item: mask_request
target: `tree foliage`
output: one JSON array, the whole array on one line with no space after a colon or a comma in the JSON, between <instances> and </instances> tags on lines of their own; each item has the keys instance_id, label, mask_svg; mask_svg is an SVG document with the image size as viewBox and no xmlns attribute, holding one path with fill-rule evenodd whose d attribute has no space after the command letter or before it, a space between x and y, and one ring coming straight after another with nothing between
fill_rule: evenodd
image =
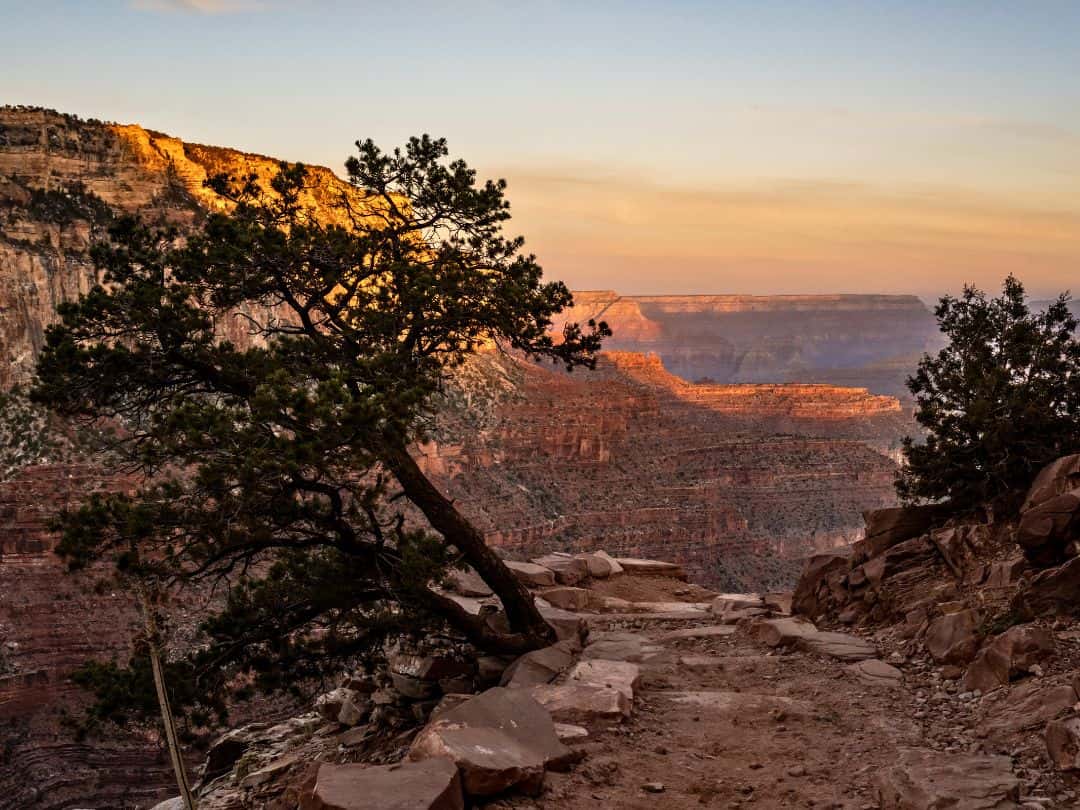
<instances>
[{"instance_id":1,"label":"tree foliage","mask_svg":"<svg viewBox=\"0 0 1080 810\"><path fill-rule=\"evenodd\" d=\"M934 356L925 356L907 385L917 401L916 420L927 432L924 443L906 438L903 449L906 462L897 483L898 493L907 501L949 499L960 509L1006 500L1028 486L1040 468L1061 455L1080 450L1080 346L1075 337L1077 319L1071 315L1065 293L1041 312L1031 312L1022 284L1012 275L1005 281L1001 297L991 298L969 285L960 297L945 296L934 310L948 344Z\"/></svg>"},{"instance_id":2,"label":"tree foliage","mask_svg":"<svg viewBox=\"0 0 1080 810\"><path fill-rule=\"evenodd\" d=\"M49 329L33 397L69 416L112 425L109 450L121 464L144 475L137 492L99 495L62 517L59 550L74 568L110 558L125 575L164 584L205 583L226 589L223 603L203 622L204 643L190 661L190 675L208 695L228 682L277 686L319 672L376 644L387 628L448 622L480 646L507 651L528 649L551 640L551 632L520 582L483 543L483 537L424 475L408 451L410 443L425 436L445 377L487 343L567 366L593 365L607 325L567 326L561 336L550 335L551 317L573 301L564 284L544 281L535 258L523 252L523 240L502 235L509 213L504 181L480 183L463 161L448 161L445 142L425 136L387 154L366 140L347 164L351 187L330 219L306 205L308 174L302 165L283 165L266 189L254 178L214 178L209 184L230 203L230 211L210 214L196 232L184 235L149 229L133 218L122 218L92 254L105 282L59 310L61 323ZM450 566L465 561L474 567L503 600L511 632L500 632L428 587Z\"/></svg>"}]
</instances>

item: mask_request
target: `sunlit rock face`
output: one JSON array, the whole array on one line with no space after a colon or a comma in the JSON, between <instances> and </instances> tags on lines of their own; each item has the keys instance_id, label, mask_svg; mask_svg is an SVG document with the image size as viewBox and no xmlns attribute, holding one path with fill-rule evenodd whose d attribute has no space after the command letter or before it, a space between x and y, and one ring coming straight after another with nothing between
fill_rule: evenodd
<instances>
[{"instance_id":1,"label":"sunlit rock face","mask_svg":"<svg viewBox=\"0 0 1080 810\"><path fill-rule=\"evenodd\" d=\"M87 254L93 240L104 235L108 222L102 217L86 216L94 203L66 204L42 197L40 192L85 190L116 212L136 214L151 224L177 226L181 231L194 225L208 210L223 209L228 203L203 186L208 177L223 173L239 179L254 175L264 188L280 167L279 159L216 147L193 144L134 125L105 124L38 109L0 107L0 378L0 389L28 381L47 326L55 320L55 305L83 293L99 280ZM345 225L348 216L339 202L346 196L360 212L376 204L328 169L314 166L309 167L308 188L299 201L325 222ZM240 313L218 325L222 336L242 346L249 344L248 322Z\"/></svg>"},{"instance_id":2,"label":"sunlit rock face","mask_svg":"<svg viewBox=\"0 0 1080 810\"><path fill-rule=\"evenodd\" d=\"M609 349L657 353L669 371L689 381L707 380L718 383L820 383L867 388L879 394L903 395L903 381L920 355L941 345L941 337L929 308L915 296L861 295L763 296L728 295L622 296L614 291L575 292L575 307L563 315L568 320L604 319L615 332L608 344Z\"/></svg>"}]
</instances>

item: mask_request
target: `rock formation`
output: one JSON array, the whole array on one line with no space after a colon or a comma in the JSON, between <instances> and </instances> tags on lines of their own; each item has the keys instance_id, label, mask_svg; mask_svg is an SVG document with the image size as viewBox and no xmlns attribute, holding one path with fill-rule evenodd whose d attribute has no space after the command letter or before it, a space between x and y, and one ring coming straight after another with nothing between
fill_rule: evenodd
<instances>
[{"instance_id":1,"label":"rock formation","mask_svg":"<svg viewBox=\"0 0 1080 810\"><path fill-rule=\"evenodd\" d=\"M921 354L941 346L941 337L929 308L915 296L857 295L785 296L711 295L625 296L614 291L575 292L575 307L563 315L570 322L595 318L607 321L615 333L607 345L612 349L636 352L656 352L670 371L689 381L708 380L719 383L821 383L868 388L876 393L905 396L904 380Z\"/></svg>"}]
</instances>

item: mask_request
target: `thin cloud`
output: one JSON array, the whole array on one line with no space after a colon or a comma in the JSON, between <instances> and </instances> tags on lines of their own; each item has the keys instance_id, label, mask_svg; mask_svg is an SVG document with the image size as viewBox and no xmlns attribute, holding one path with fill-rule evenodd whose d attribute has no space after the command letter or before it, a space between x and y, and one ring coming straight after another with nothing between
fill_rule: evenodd
<instances>
[{"instance_id":1,"label":"thin cloud","mask_svg":"<svg viewBox=\"0 0 1080 810\"><path fill-rule=\"evenodd\" d=\"M260 0L133 0L132 7L140 11L179 12L214 15L262 10L266 4Z\"/></svg>"}]
</instances>

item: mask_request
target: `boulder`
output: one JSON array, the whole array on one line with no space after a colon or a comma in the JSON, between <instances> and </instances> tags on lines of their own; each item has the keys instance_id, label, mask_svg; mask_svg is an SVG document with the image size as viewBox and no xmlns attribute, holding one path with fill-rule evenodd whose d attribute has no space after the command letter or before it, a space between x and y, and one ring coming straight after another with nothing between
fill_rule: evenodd
<instances>
[{"instance_id":1,"label":"boulder","mask_svg":"<svg viewBox=\"0 0 1080 810\"><path fill-rule=\"evenodd\" d=\"M787 617L772 619L758 619L752 620L749 626L750 635L756 640L770 647L783 647L793 645L799 638L816 633L817 629L812 622L796 617Z\"/></svg>"},{"instance_id":2,"label":"boulder","mask_svg":"<svg viewBox=\"0 0 1080 810\"><path fill-rule=\"evenodd\" d=\"M721 594L712 601L708 609L713 615L723 618L731 616L742 618L755 615L762 615L767 612L764 600L757 594Z\"/></svg>"},{"instance_id":3,"label":"boulder","mask_svg":"<svg viewBox=\"0 0 1080 810\"><path fill-rule=\"evenodd\" d=\"M1020 782L1012 773L1011 759L1006 756L984 756L946 753L919 749L901 750L897 764L880 771L877 778L880 810L1004 810L1018 807Z\"/></svg>"},{"instance_id":4,"label":"boulder","mask_svg":"<svg viewBox=\"0 0 1080 810\"><path fill-rule=\"evenodd\" d=\"M383 766L369 766L356 764L336 765L325 763L319 766L314 787L300 802L300 810L463 810L464 803L458 769L448 759L432 759L424 762L408 762Z\"/></svg>"},{"instance_id":5,"label":"boulder","mask_svg":"<svg viewBox=\"0 0 1080 810\"><path fill-rule=\"evenodd\" d=\"M1075 771L1080 770L1080 717L1071 717L1063 720L1054 720L1048 723L1045 732L1045 740L1049 757L1058 770L1069 771Z\"/></svg>"},{"instance_id":6,"label":"boulder","mask_svg":"<svg viewBox=\"0 0 1080 810\"><path fill-rule=\"evenodd\" d=\"M517 659L503 672L499 685L514 688L528 687L549 683L573 664L577 645L572 641L563 641L551 646L524 654Z\"/></svg>"},{"instance_id":7,"label":"boulder","mask_svg":"<svg viewBox=\"0 0 1080 810\"><path fill-rule=\"evenodd\" d=\"M563 585L574 586L588 578L588 569L585 561L571 555L553 554L533 559L533 563L544 567L553 572L556 582Z\"/></svg>"},{"instance_id":8,"label":"boulder","mask_svg":"<svg viewBox=\"0 0 1080 810\"><path fill-rule=\"evenodd\" d=\"M624 569L618 561L618 560L607 553L606 551L598 550L599 551L592 552L593 556L603 560L610 566L611 570L610 577L615 577L625 573Z\"/></svg>"},{"instance_id":9,"label":"boulder","mask_svg":"<svg viewBox=\"0 0 1080 810\"><path fill-rule=\"evenodd\" d=\"M978 733L992 736L1011 734L1030 729L1038 728L1070 711L1077 701L1077 693L1071 684L1056 682L1049 679L1030 679L1009 689L1003 689L983 698L979 706L980 720L977 727Z\"/></svg>"},{"instance_id":10,"label":"boulder","mask_svg":"<svg viewBox=\"0 0 1080 810\"><path fill-rule=\"evenodd\" d=\"M209 782L226 773L230 772L235 764L251 745L251 736L245 728L238 728L230 731L218 738L208 749L203 768L202 781ZM318 698L316 704L324 718L336 722L342 702L352 696L347 690L339 689ZM325 711L319 705L319 701L325 699L328 705Z\"/></svg>"},{"instance_id":11,"label":"boulder","mask_svg":"<svg viewBox=\"0 0 1080 810\"><path fill-rule=\"evenodd\" d=\"M1044 568L1060 565L1075 555L1072 545L1080 539L1080 486L1048 499L1023 513L1018 525L1015 537L1026 557L1035 567Z\"/></svg>"},{"instance_id":12,"label":"boulder","mask_svg":"<svg viewBox=\"0 0 1080 810\"><path fill-rule=\"evenodd\" d=\"M840 587L840 583L850 567L850 559L845 555L834 553L825 553L811 557L801 575L791 599L789 612L816 619L825 612L833 600L833 594Z\"/></svg>"},{"instance_id":13,"label":"boulder","mask_svg":"<svg viewBox=\"0 0 1080 810\"><path fill-rule=\"evenodd\" d=\"M618 563L626 573L641 576L656 576L673 578L685 581L687 577L681 565L668 562L635 558L617 558Z\"/></svg>"},{"instance_id":14,"label":"boulder","mask_svg":"<svg viewBox=\"0 0 1080 810\"><path fill-rule=\"evenodd\" d=\"M555 631L557 639L561 641L566 640L576 641L580 643L588 636L588 623L581 615L551 606L538 605L539 612L545 620Z\"/></svg>"},{"instance_id":15,"label":"boulder","mask_svg":"<svg viewBox=\"0 0 1080 810\"><path fill-rule=\"evenodd\" d=\"M613 688L625 695L628 700L632 700L640 679L640 669L636 664L628 662L598 659L577 662L570 671L566 681L583 683L587 685Z\"/></svg>"},{"instance_id":16,"label":"boulder","mask_svg":"<svg viewBox=\"0 0 1080 810\"><path fill-rule=\"evenodd\" d=\"M893 546L926 533L932 528L945 520L951 511L947 503L918 506L896 507L864 512L866 555L871 558L880 555Z\"/></svg>"},{"instance_id":17,"label":"boulder","mask_svg":"<svg viewBox=\"0 0 1080 810\"><path fill-rule=\"evenodd\" d=\"M574 611L580 611L589 607L590 599L590 591L584 588L564 586L546 589L539 594L543 599L555 607L562 609Z\"/></svg>"},{"instance_id":18,"label":"boulder","mask_svg":"<svg viewBox=\"0 0 1080 810\"><path fill-rule=\"evenodd\" d=\"M555 722L588 725L594 723L617 722L630 716L632 708L631 700L622 692L614 688L585 684L577 681L558 685L545 685L534 687L531 691L532 696L549 711Z\"/></svg>"},{"instance_id":19,"label":"boulder","mask_svg":"<svg viewBox=\"0 0 1080 810\"><path fill-rule=\"evenodd\" d=\"M1041 571L1025 583L1018 591L1012 602L1013 610L1021 615L1030 617L1064 615L1080 615L1080 557L1076 557L1058 567Z\"/></svg>"},{"instance_id":20,"label":"boulder","mask_svg":"<svg viewBox=\"0 0 1080 810\"><path fill-rule=\"evenodd\" d=\"M492 596L493 592L480 575L471 569L453 569L448 573L446 578L449 589L455 593L467 597L483 598Z\"/></svg>"},{"instance_id":21,"label":"boulder","mask_svg":"<svg viewBox=\"0 0 1080 810\"><path fill-rule=\"evenodd\" d=\"M775 613L783 615L791 615L793 607L793 592L789 591L783 592L774 592L764 594L762 598L765 607Z\"/></svg>"},{"instance_id":22,"label":"boulder","mask_svg":"<svg viewBox=\"0 0 1080 810\"><path fill-rule=\"evenodd\" d=\"M931 621L927 629L924 639L925 646L934 659L939 663L966 664L974 658L978 647L978 634L981 618L977 611L968 609L940 616Z\"/></svg>"},{"instance_id":23,"label":"boulder","mask_svg":"<svg viewBox=\"0 0 1080 810\"><path fill-rule=\"evenodd\" d=\"M514 572L518 579L528 587L549 587L555 585L555 574L549 569L541 565L527 562L504 561L505 565Z\"/></svg>"},{"instance_id":24,"label":"boulder","mask_svg":"<svg viewBox=\"0 0 1080 810\"><path fill-rule=\"evenodd\" d=\"M575 557L585 563L588 574L590 577L598 579L606 579L616 574L616 568L620 574L622 569L615 560L603 552L587 552L575 555Z\"/></svg>"},{"instance_id":25,"label":"boulder","mask_svg":"<svg viewBox=\"0 0 1080 810\"><path fill-rule=\"evenodd\" d=\"M551 715L526 690L495 687L438 715L414 740L408 755L413 762L439 758L451 759L459 769L465 793L472 797L492 796L513 788L533 796L542 789L545 768L566 763L571 753L557 737Z\"/></svg>"},{"instance_id":26,"label":"boulder","mask_svg":"<svg viewBox=\"0 0 1080 810\"><path fill-rule=\"evenodd\" d=\"M1030 510L1063 493L1080 487L1080 454L1074 454L1057 459L1042 469L1036 477L1029 490L1021 509L1022 513Z\"/></svg>"},{"instance_id":27,"label":"boulder","mask_svg":"<svg viewBox=\"0 0 1080 810\"><path fill-rule=\"evenodd\" d=\"M985 693L1007 683L1019 675L1029 672L1031 667L1053 654L1057 648L1055 637L1049 630L1033 625L1023 625L1010 628L983 647L969 666L963 678L964 689L968 691L979 690Z\"/></svg>"},{"instance_id":28,"label":"boulder","mask_svg":"<svg viewBox=\"0 0 1080 810\"><path fill-rule=\"evenodd\" d=\"M877 654L877 650L874 644L856 636L837 632L817 631L797 637L793 643L796 648L804 651L826 656L843 661L859 661L875 658Z\"/></svg>"},{"instance_id":29,"label":"boulder","mask_svg":"<svg viewBox=\"0 0 1080 810\"><path fill-rule=\"evenodd\" d=\"M895 667L878 659L868 659L847 665L845 669L853 675L861 682L871 687L897 688L901 686L903 681L903 673Z\"/></svg>"},{"instance_id":30,"label":"boulder","mask_svg":"<svg viewBox=\"0 0 1080 810\"><path fill-rule=\"evenodd\" d=\"M1002 589L1013 588L1019 581L1023 573L1027 568L1027 560L1021 555L1007 559L993 562L989 566L986 578L982 585L987 588Z\"/></svg>"}]
</instances>

